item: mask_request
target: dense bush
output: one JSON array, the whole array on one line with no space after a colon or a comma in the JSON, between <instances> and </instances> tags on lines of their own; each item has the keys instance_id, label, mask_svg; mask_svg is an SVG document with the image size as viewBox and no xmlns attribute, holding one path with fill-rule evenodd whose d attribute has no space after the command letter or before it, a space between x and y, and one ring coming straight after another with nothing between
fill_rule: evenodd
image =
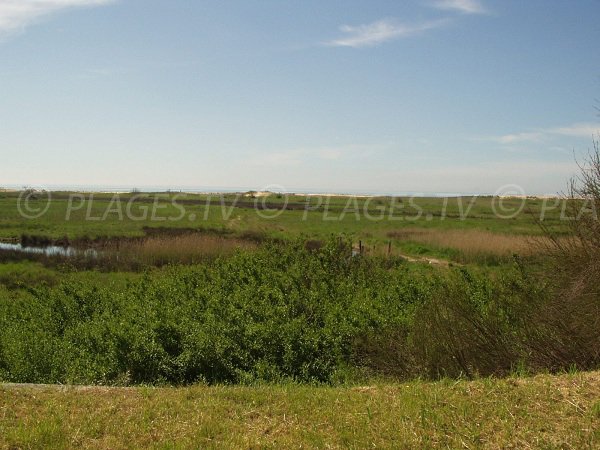
<instances>
[{"instance_id":1,"label":"dense bush","mask_svg":"<svg viewBox=\"0 0 600 450\"><path fill-rule=\"evenodd\" d=\"M395 259L353 257L349 243L335 239L318 249L308 248L303 243L275 244L194 266L176 266L148 272L140 279L126 285L96 286L89 281L65 282L55 287L30 289L28 296L0 295L0 380L22 382L130 384L149 383L185 384L200 381L212 383L241 383L290 380L313 383L335 383L356 375L386 375L400 378L458 376L503 375L518 368L558 370L568 368L573 359L560 357L539 362L541 353L534 348L557 336L549 321L540 319L540 314L555 298L548 286L526 272L519 262L493 271L460 267L436 268Z\"/></svg>"},{"instance_id":2,"label":"dense bush","mask_svg":"<svg viewBox=\"0 0 600 450\"><path fill-rule=\"evenodd\" d=\"M343 375L350 359L351 346L356 336L408 323L416 305L421 304L433 291L437 279L428 268L416 270L400 261L351 257L350 244L333 240L318 251L307 250L303 244L275 245L253 252L240 252L232 257L198 266L173 266L167 270L150 272L139 282L130 283L125 289L71 282L64 283L55 288L32 289L28 298L4 298L0 307L0 378L21 382L136 383L241 382L289 379L306 382L331 382Z\"/></svg>"},{"instance_id":3,"label":"dense bush","mask_svg":"<svg viewBox=\"0 0 600 450\"><path fill-rule=\"evenodd\" d=\"M359 337L355 344L353 357L356 363L379 373L403 379L417 377L433 378L446 377L503 376L520 369L533 367L530 346L531 327L535 325L539 307L549 300L549 292L537 277L530 275L516 260L513 265L493 275L460 268L451 271L436 284L434 293L426 298L415 311L410 323L402 327L395 327Z\"/></svg>"}]
</instances>

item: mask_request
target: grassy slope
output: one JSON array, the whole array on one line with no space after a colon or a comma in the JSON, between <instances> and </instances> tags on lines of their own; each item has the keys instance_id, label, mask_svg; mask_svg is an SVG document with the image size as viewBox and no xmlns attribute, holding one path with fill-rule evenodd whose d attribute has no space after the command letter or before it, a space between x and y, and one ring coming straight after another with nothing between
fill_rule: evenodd
<instances>
[{"instance_id":1,"label":"grassy slope","mask_svg":"<svg viewBox=\"0 0 600 450\"><path fill-rule=\"evenodd\" d=\"M89 447L112 448L132 447L187 448L191 447L218 448L308 447L329 448L343 447L446 448L598 448L600 444L600 372L497 380L422 382L349 388L293 386L154 388L120 388L0 387L0 447L55 448Z\"/></svg>"}]
</instances>

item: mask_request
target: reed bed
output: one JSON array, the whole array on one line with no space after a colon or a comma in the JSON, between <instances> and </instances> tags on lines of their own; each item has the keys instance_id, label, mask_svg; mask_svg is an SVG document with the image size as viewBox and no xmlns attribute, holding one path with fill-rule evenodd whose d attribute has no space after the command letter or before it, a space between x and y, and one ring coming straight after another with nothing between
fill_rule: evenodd
<instances>
[{"instance_id":1,"label":"reed bed","mask_svg":"<svg viewBox=\"0 0 600 450\"><path fill-rule=\"evenodd\" d=\"M504 259L516 254L523 256L529 256L537 253L542 246L542 241L548 238L530 236L502 234L481 230L440 230L409 228L390 232L387 236L399 241L418 243L439 250L445 250L449 249L455 252L455 256L460 260L465 262L478 261L485 259Z\"/></svg>"},{"instance_id":2,"label":"reed bed","mask_svg":"<svg viewBox=\"0 0 600 450\"><path fill-rule=\"evenodd\" d=\"M238 250L251 250L256 248L257 244L247 240L202 234L186 234L175 236L153 236L135 240L118 241L109 245L103 252L109 258L115 258L122 262L134 262L138 264L150 266L159 266L172 263L193 264L223 256L231 255Z\"/></svg>"},{"instance_id":3,"label":"reed bed","mask_svg":"<svg viewBox=\"0 0 600 450\"><path fill-rule=\"evenodd\" d=\"M76 250L72 255L33 253L29 253L13 250L0 250L0 263L17 262L25 260L39 263L49 267L75 268L84 270L91 269L99 269L105 271L139 271L151 267L158 267L170 264L195 264L209 261L221 256L229 256L239 250L254 250L260 245L257 241L244 237L234 238L214 234L195 233L179 234L153 235L136 238L112 238L89 240L80 240L72 243L72 248ZM60 245L54 241L48 241L48 245Z\"/></svg>"}]
</instances>

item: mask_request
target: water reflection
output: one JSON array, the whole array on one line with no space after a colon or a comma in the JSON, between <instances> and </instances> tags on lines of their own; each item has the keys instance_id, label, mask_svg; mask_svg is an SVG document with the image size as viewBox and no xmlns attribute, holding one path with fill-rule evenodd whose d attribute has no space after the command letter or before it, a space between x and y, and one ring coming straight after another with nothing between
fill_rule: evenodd
<instances>
[{"instance_id":1,"label":"water reflection","mask_svg":"<svg viewBox=\"0 0 600 450\"><path fill-rule=\"evenodd\" d=\"M0 251L12 251L35 254L42 254L48 256L58 256L73 257L77 256L96 257L98 256L98 252L94 249L79 249L69 246L57 246L53 245L47 246L24 246L20 243L4 243L0 242Z\"/></svg>"}]
</instances>

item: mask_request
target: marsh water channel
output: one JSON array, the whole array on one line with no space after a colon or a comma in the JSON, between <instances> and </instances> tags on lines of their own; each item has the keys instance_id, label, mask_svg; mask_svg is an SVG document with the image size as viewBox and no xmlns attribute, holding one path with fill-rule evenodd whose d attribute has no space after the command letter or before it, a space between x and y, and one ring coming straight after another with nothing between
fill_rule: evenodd
<instances>
[{"instance_id":1,"label":"marsh water channel","mask_svg":"<svg viewBox=\"0 0 600 450\"><path fill-rule=\"evenodd\" d=\"M32 254L38 254L48 256L56 256L71 257L82 256L94 258L98 256L98 251L94 249L82 249L69 246L47 245L48 246L36 245L24 245L21 243L14 243L0 242L0 251L8 251Z\"/></svg>"}]
</instances>

